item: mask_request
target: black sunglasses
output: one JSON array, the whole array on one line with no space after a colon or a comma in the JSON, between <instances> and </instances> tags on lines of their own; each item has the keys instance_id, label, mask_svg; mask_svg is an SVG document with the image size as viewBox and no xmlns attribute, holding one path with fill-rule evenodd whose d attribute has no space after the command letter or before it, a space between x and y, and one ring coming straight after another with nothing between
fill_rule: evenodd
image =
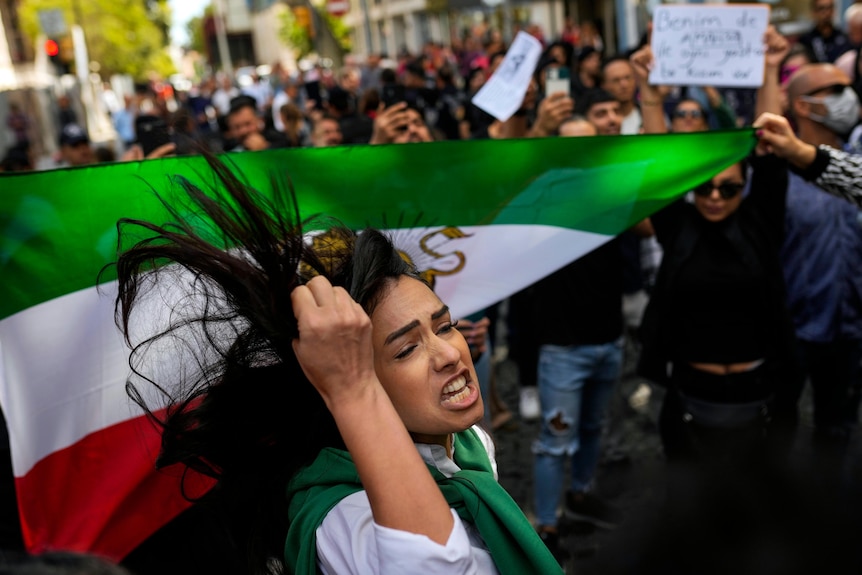
<instances>
[{"instance_id":1,"label":"black sunglasses","mask_svg":"<svg viewBox=\"0 0 862 575\"><path fill-rule=\"evenodd\" d=\"M743 190L745 184L736 182L724 182L716 186L711 183L713 182L706 182L694 188L694 193L699 196L704 197L709 197L714 189L718 190L721 198L725 200L733 198Z\"/></svg>"},{"instance_id":2,"label":"black sunglasses","mask_svg":"<svg viewBox=\"0 0 862 575\"><path fill-rule=\"evenodd\" d=\"M849 86L842 84L834 84L832 85L824 86L810 91L804 94L806 96L812 96L817 93L823 91L828 90L830 94L835 95L840 95Z\"/></svg>"},{"instance_id":3,"label":"black sunglasses","mask_svg":"<svg viewBox=\"0 0 862 575\"><path fill-rule=\"evenodd\" d=\"M699 119L704 117L704 113L699 110L687 110L681 109L673 111L673 117L679 119L683 119L688 117L694 119Z\"/></svg>"}]
</instances>

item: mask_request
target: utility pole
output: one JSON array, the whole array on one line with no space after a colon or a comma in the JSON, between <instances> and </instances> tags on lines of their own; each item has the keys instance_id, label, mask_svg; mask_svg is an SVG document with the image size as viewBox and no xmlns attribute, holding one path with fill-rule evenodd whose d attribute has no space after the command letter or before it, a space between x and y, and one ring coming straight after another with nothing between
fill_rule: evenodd
<instances>
[{"instance_id":1,"label":"utility pole","mask_svg":"<svg viewBox=\"0 0 862 575\"><path fill-rule=\"evenodd\" d=\"M372 54L374 50L373 51L371 28L371 24L367 4L367 0L360 0L360 6L363 16L363 23L366 48L366 56ZM380 50L381 52L385 50Z\"/></svg>"},{"instance_id":2,"label":"utility pole","mask_svg":"<svg viewBox=\"0 0 862 575\"><path fill-rule=\"evenodd\" d=\"M219 53L219 56L224 73L232 79L234 74L227 38L225 24L225 15L222 4L222 0L212 0L214 16L215 29Z\"/></svg>"}]
</instances>

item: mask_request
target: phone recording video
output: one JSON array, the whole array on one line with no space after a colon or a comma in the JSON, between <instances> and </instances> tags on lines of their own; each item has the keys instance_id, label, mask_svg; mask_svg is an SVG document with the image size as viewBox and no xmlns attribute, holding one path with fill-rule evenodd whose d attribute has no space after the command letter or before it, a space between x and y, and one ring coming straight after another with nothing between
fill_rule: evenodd
<instances>
[{"instance_id":1,"label":"phone recording video","mask_svg":"<svg viewBox=\"0 0 862 575\"><path fill-rule=\"evenodd\" d=\"M382 87L381 96L381 100L387 108L397 103L406 101L405 89L403 85L397 84L386 84Z\"/></svg>"},{"instance_id":2,"label":"phone recording video","mask_svg":"<svg viewBox=\"0 0 862 575\"><path fill-rule=\"evenodd\" d=\"M555 93L562 92L567 96L570 96L571 85L570 80L570 74L568 68L554 66L546 69L545 74L545 94L550 95Z\"/></svg>"},{"instance_id":3,"label":"phone recording video","mask_svg":"<svg viewBox=\"0 0 862 575\"><path fill-rule=\"evenodd\" d=\"M137 142L141 147L145 156L147 156L156 149L173 141L171 137L170 130L166 122L157 116L151 115L141 115L136 118L135 123Z\"/></svg>"}]
</instances>

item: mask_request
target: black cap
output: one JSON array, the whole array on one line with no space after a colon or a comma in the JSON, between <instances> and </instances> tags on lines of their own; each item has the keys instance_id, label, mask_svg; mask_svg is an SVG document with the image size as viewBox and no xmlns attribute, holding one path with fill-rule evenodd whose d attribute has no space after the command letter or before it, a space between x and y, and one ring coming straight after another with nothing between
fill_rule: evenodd
<instances>
[{"instance_id":1,"label":"black cap","mask_svg":"<svg viewBox=\"0 0 862 575\"><path fill-rule=\"evenodd\" d=\"M598 51L594 47L590 46L585 46L580 49L577 55L577 59L579 63L584 61L588 57Z\"/></svg>"},{"instance_id":2,"label":"black cap","mask_svg":"<svg viewBox=\"0 0 862 575\"><path fill-rule=\"evenodd\" d=\"M231 115L243 108L249 107L256 111L257 109L257 102L254 97L246 94L240 94L229 101L229 111L228 115Z\"/></svg>"},{"instance_id":3,"label":"black cap","mask_svg":"<svg viewBox=\"0 0 862 575\"><path fill-rule=\"evenodd\" d=\"M89 143L90 141L88 134L77 124L71 123L65 125L62 129L60 134L59 141L60 146L66 146L64 145L74 146L80 143Z\"/></svg>"},{"instance_id":4,"label":"black cap","mask_svg":"<svg viewBox=\"0 0 862 575\"><path fill-rule=\"evenodd\" d=\"M327 100L331 107L340 112L350 112L350 100L349 93L342 88L336 86L329 89L327 95Z\"/></svg>"}]
</instances>

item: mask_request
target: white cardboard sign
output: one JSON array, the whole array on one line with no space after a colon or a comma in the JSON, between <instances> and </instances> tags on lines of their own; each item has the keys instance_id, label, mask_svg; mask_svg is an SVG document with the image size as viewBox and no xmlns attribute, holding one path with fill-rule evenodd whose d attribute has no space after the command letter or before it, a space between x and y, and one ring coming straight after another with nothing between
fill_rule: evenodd
<instances>
[{"instance_id":1,"label":"white cardboard sign","mask_svg":"<svg viewBox=\"0 0 862 575\"><path fill-rule=\"evenodd\" d=\"M764 71L764 47L763 38L769 23L769 6L763 5L728 4L716 5L700 4L670 5L666 4L655 7L651 43L655 64L650 73L650 83L656 85L698 85L728 87L758 87L762 84Z\"/></svg>"},{"instance_id":2,"label":"white cardboard sign","mask_svg":"<svg viewBox=\"0 0 862 575\"><path fill-rule=\"evenodd\" d=\"M472 103L499 120L505 122L520 108L531 81L532 76L542 52L542 45L536 38L520 30L515 38L498 68L473 98Z\"/></svg>"}]
</instances>

